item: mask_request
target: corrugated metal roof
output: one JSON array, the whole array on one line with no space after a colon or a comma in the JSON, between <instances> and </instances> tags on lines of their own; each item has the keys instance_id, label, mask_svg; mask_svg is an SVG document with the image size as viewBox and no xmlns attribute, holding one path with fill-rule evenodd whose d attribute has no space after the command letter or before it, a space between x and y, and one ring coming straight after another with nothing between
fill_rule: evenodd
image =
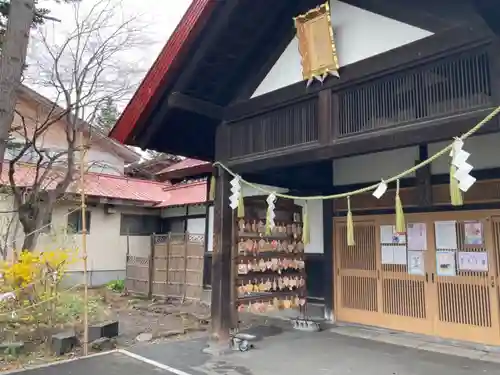
<instances>
[{"instance_id":1,"label":"corrugated metal roof","mask_svg":"<svg viewBox=\"0 0 500 375\"><path fill-rule=\"evenodd\" d=\"M170 184L106 174L92 173L85 174L85 189L87 195L92 196L152 203L156 204L159 207L164 207L197 203L202 203L206 201L207 193L207 181L199 181L181 184L174 186ZM32 185L35 179L35 168L27 164L22 166L17 166L14 177L18 186L28 187ZM46 179L47 183L44 187L48 189L53 188L59 179L64 175L53 169L50 174L50 177ZM9 184L8 171L8 166L4 165L3 171L0 183ZM75 181L68 190L68 192L79 193L79 181Z\"/></svg>"},{"instance_id":2,"label":"corrugated metal roof","mask_svg":"<svg viewBox=\"0 0 500 375\"><path fill-rule=\"evenodd\" d=\"M160 174L162 174L174 171L190 168L198 166L210 164L210 163L205 161L189 158L187 158L183 160L170 166L165 168L156 174L162 175Z\"/></svg>"}]
</instances>

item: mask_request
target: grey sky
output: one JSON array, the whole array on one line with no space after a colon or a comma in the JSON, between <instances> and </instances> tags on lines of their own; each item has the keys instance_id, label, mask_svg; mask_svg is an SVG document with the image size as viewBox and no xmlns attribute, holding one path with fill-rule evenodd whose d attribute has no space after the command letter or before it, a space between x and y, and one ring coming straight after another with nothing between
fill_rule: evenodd
<instances>
[{"instance_id":1,"label":"grey sky","mask_svg":"<svg viewBox=\"0 0 500 375\"><path fill-rule=\"evenodd\" d=\"M140 54L134 53L130 57L124 56L125 59L133 61L145 73L149 69L177 25L190 4L193 0L119 0L122 4L124 18L128 18L133 16L137 16L141 25L144 25L144 34L148 41L147 45L142 48ZM45 26L53 30L54 38L59 40L64 39L65 32L73 29L75 24L72 18L73 13L70 5L62 4L58 4L53 0L41 0L39 5L51 9L51 16L61 20L61 22L50 22ZM89 8L99 0L83 0L81 4L84 10ZM50 97L51 93L41 87L33 87L43 94ZM31 54L36 55L32 47Z\"/></svg>"}]
</instances>

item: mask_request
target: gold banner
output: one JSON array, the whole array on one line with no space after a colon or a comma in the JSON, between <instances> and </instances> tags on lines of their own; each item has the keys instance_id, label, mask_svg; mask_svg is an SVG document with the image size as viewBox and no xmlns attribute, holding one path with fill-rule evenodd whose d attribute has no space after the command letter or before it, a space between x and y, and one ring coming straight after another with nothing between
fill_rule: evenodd
<instances>
[{"instance_id":1,"label":"gold banner","mask_svg":"<svg viewBox=\"0 0 500 375\"><path fill-rule=\"evenodd\" d=\"M339 77L339 66L332 28L329 4L326 3L322 5L294 18L295 26L297 30L297 36L299 43L299 51L301 59L303 79L308 81L308 86L315 78L322 82L328 75L333 75Z\"/></svg>"}]
</instances>

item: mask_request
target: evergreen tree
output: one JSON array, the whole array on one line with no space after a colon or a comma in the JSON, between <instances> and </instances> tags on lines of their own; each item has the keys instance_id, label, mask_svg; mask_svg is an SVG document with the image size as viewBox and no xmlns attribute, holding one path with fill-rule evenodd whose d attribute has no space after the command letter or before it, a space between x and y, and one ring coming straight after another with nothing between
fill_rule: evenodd
<instances>
[{"instance_id":1,"label":"evergreen tree","mask_svg":"<svg viewBox=\"0 0 500 375\"><path fill-rule=\"evenodd\" d=\"M97 125L100 130L105 133L109 133L114 126L118 119L120 115L117 107L112 98L108 97L99 109L99 113L97 117Z\"/></svg>"}]
</instances>

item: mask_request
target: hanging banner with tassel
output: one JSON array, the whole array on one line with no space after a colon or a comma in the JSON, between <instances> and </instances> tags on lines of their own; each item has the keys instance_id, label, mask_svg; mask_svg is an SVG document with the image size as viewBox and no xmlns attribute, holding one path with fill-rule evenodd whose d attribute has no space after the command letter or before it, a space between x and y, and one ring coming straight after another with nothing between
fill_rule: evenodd
<instances>
[{"instance_id":1,"label":"hanging banner with tassel","mask_svg":"<svg viewBox=\"0 0 500 375\"><path fill-rule=\"evenodd\" d=\"M303 220L302 237L302 241L304 245L306 245L310 243L310 234L308 204L306 200L303 209Z\"/></svg>"},{"instance_id":2,"label":"hanging banner with tassel","mask_svg":"<svg viewBox=\"0 0 500 375\"><path fill-rule=\"evenodd\" d=\"M395 205L396 227L396 232L399 234L406 233L406 227L403 208L402 203L400 197L400 183L399 178L396 182L397 184L396 188Z\"/></svg>"},{"instance_id":3,"label":"hanging banner with tassel","mask_svg":"<svg viewBox=\"0 0 500 375\"><path fill-rule=\"evenodd\" d=\"M209 199L210 201L214 201L215 199L216 180L216 179L214 175L212 175L210 181Z\"/></svg>"},{"instance_id":4,"label":"hanging banner with tassel","mask_svg":"<svg viewBox=\"0 0 500 375\"><path fill-rule=\"evenodd\" d=\"M347 229L347 245L350 246L355 246L354 233L354 227L353 218L351 210L350 198L348 195L347 200L347 205L348 209L347 216L347 225L346 223Z\"/></svg>"}]
</instances>

